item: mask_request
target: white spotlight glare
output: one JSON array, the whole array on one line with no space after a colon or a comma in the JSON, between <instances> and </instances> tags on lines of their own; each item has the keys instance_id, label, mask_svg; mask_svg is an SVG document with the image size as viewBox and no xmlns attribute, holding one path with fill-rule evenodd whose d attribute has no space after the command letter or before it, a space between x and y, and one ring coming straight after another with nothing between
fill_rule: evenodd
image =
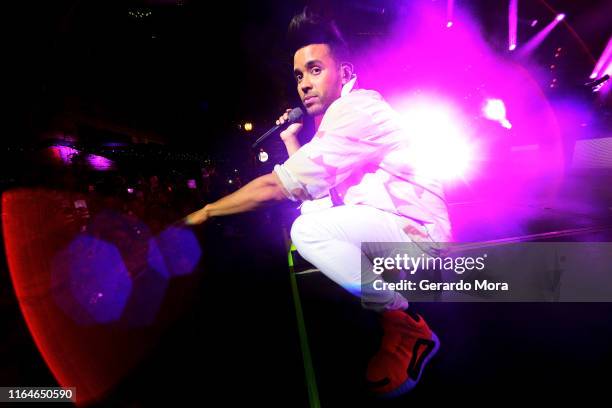
<instances>
[{"instance_id":1,"label":"white spotlight glare","mask_svg":"<svg viewBox=\"0 0 612 408\"><path fill-rule=\"evenodd\" d=\"M490 120L499 122L504 128L511 129L512 127L506 116L506 108L504 102L500 99L487 99L482 109L483 116Z\"/></svg>"},{"instance_id":2,"label":"white spotlight glare","mask_svg":"<svg viewBox=\"0 0 612 408\"><path fill-rule=\"evenodd\" d=\"M402 117L404 126L411 139L410 149L402 153L405 157L401 158L411 165L416 177L435 178L450 181L469 178L469 174L472 170L475 155L475 145L470 141L461 116L457 111L436 98L426 99L418 98L404 102L398 111L403 112Z\"/></svg>"}]
</instances>

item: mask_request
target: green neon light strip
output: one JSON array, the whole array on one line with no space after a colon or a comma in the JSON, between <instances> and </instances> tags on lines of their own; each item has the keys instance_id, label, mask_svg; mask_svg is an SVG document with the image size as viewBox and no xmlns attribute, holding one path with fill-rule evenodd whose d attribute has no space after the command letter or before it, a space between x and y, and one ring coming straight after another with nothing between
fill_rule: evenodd
<instances>
[{"instance_id":1,"label":"green neon light strip","mask_svg":"<svg viewBox=\"0 0 612 408\"><path fill-rule=\"evenodd\" d=\"M310 405L311 408L320 408L320 404L314 368L309 348L305 322L297 285L296 277L293 266L293 258L290 250L289 253L289 258L290 280L296 314L301 351L302 351L307 388Z\"/></svg>"}]
</instances>

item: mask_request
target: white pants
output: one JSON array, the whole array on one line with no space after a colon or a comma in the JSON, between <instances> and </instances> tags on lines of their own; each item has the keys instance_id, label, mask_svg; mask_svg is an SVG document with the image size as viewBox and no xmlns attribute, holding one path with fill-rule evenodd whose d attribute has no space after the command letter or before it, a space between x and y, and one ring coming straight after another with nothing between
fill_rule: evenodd
<instances>
[{"instance_id":1,"label":"white pants","mask_svg":"<svg viewBox=\"0 0 612 408\"><path fill-rule=\"evenodd\" d=\"M302 215L298 217L292 225L291 238L301 256L316 267L329 278L357 296L361 296L362 303L365 308L381 311L408 308L408 301L400 294L390 290L382 291L374 290L371 282L381 277L372 272L372 258L381 254L382 245L369 245L365 257L364 273L362 283L362 242L412 242L411 238L402 229L409 224L417 228L424 228L419 223L366 205L345 205L336 207L326 208L302 209Z\"/></svg>"}]
</instances>

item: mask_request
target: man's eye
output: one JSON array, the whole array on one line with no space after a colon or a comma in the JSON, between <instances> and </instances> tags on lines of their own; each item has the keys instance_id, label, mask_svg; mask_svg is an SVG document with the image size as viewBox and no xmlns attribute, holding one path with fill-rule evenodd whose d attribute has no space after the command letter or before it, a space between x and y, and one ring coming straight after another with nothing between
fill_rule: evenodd
<instances>
[{"instance_id":1,"label":"man's eye","mask_svg":"<svg viewBox=\"0 0 612 408\"><path fill-rule=\"evenodd\" d=\"M312 68L311 72L312 74L316 75L320 74L321 70L319 67L316 67Z\"/></svg>"}]
</instances>

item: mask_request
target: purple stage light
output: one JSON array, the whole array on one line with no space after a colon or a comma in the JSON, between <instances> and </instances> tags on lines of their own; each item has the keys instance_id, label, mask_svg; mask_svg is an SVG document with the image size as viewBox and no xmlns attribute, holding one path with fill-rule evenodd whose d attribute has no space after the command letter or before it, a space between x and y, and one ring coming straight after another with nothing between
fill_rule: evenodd
<instances>
[{"instance_id":1,"label":"purple stage light","mask_svg":"<svg viewBox=\"0 0 612 408\"><path fill-rule=\"evenodd\" d=\"M448 21L446 26L447 28L451 28L453 26L453 22L452 21Z\"/></svg>"},{"instance_id":2,"label":"purple stage light","mask_svg":"<svg viewBox=\"0 0 612 408\"><path fill-rule=\"evenodd\" d=\"M518 0L510 0L509 7L508 22L509 20L509 51L516 49L517 43L517 38L518 4Z\"/></svg>"},{"instance_id":3,"label":"purple stage light","mask_svg":"<svg viewBox=\"0 0 612 408\"><path fill-rule=\"evenodd\" d=\"M87 156L87 162L93 169L103 171L109 170L113 168L114 164L111 160L101 156L91 154Z\"/></svg>"},{"instance_id":4,"label":"purple stage light","mask_svg":"<svg viewBox=\"0 0 612 408\"><path fill-rule=\"evenodd\" d=\"M52 146L51 149L53 155L60 160L65 164L71 163L72 159L75 155L79 154L78 150L67 146L63 146Z\"/></svg>"},{"instance_id":5,"label":"purple stage light","mask_svg":"<svg viewBox=\"0 0 612 408\"><path fill-rule=\"evenodd\" d=\"M605 48L597 62L591 75L590 76L591 79L594 79L598 77L604 75L599 75L602 70L606 64L610 64L612 57L612 35L609 39L607 44Z\"/></svg>"},{"instance_id":6,"label":"purple stage light","mask_svg":"<svg viewBox=\"0 0 612 408\"><path fill-rule=\"evenodd\" d=\"M52 146L51 149L52 154L64 164L71 164L75 156L76 156L82 153L78 150L68 146L58 145L60 146ZM87 154L86 159L87 163L95 170L109 170L114 167L114 163L110 160L104 157L92 154Z\"/></svg>"},{"instance_id":7,"label":"purple stage light","mask_svg":"<svg viewBox=\"0 0 612 408\"><path fill-rule=\"evenodd\" d=\"M565 14L559 14L545 27L528 41L521 49L520 54L523 57L529 56L544 40L561 21L565 18Z\"/></svg>"},{"instance_id":8,"label":"purple stage light","mask_svg":"<svg viewBox=\"0 0 612 408\"><path fill-rule=\"evenodd\" d=\"M533 27L534 27L538 24L538 20L536 19L535 19L531 22L530 26Z\"/></svg>"},{"instance_id":9,"label":"purple stage light","mask_svg":"<svg viewBox=\"0 0 612 408\"><path fill-rule=\"evenodd\" d=\"M420 95L436 95L423 103L427 109L416 110L416 120L426 119L427 111L420 115L423 110L440 108L441 103L452 107L455 114L450 119L430 118L432 130L425 124L413 125L427 136L438 133L437 145L421 147L426 151L422 159L417 157L415 163L426 168L418 173L428 173L427 158L433 157L432 163L440 164L440 171L446 178L464 174L464 180L455 179L449 184L476 183L492 178L496 181L487 185L486 191L502 201L509 201L524 196L524 187L532 184L532 180L546 176L551 179L549 191L554 192L564 173L564 154L561 136L561 127L541 85L548 80L548 72L530 68L530 61L512 62L484 39L479 21L460 8L455 8L453 17L462 24L455 24L452 30L442 28L447 16L438 7L420 2L412 2L406 17L395 28L393 36L386 47L372 50L373 54L365 53L360 62L360 80L369 87L379 90L395 109L407 120L413 106L404 107L402 102L411 100ZM483 101L487 98L502 99L512 125L512 135L503 127L482 118ZM541 150L508 154L511 145L543 145ZM443 120L456 129L441 129ZM444 133L451 135L450 141L444 140ZM436 151L442 144L444 152ZM411 154L406 163L411 163Z\"/></svg>"}]
</instances>

